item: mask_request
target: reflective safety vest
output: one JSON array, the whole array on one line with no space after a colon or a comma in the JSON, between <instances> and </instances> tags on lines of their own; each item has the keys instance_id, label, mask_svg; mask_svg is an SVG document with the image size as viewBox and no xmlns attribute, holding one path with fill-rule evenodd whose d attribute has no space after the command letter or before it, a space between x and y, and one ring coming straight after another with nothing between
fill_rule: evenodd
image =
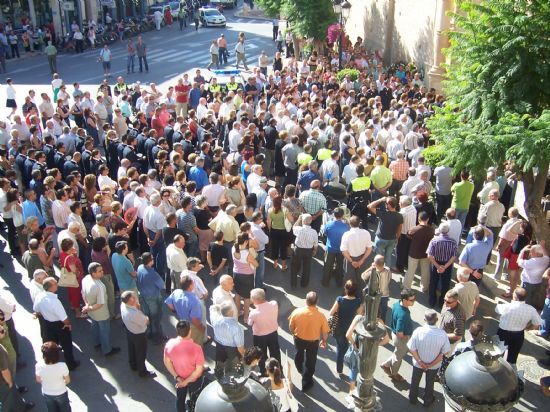
<instances>
[{"instance_id":1,"label":"reflective safety vest","mask_svg":"<svg viewBox=\"0 0 550 412\"><path fill-rule=\"evenodd\" d=\"M317 156L318 160L322 161L326 160L330 158L332 153L332 150L325 148L323 148L318 151Z\"/></svg>"},{"instance_id":2,"label":"reflective safety vest","mask_svg":"<svg viewBox=\"0 0 550 412\"><path fill-rule=\"evenodd\" d=\"M127 90L127 85L125 83L119 84L121 83L117 83L114 87L114 89L120 93Z\"/></svg>"},{"instance_id":3,"label":"reflective safety vest","mask_svg":"<svg viewBox=\"0 0 550 412\"><path fill-rule=\"evenodd\" d=\"M221 86L218 84L214 85L209 85L209 91L214 92L214 93L217 92L221 91Z\"/></svg>"},{"instance_id":4,"label":"reflective safety vest","mask_svg":"<svg viewBox=\"0 0 550 412\"><path fill-rule=\"evenodd\" d=\"M227 90L230 91L235 91L239 88L239 84L235 82L231 83L232 82L228 82L226 85Z\"/></svg>"},{"instance_id":5,"label":"reflective safety vest","mask_svg":"<svg viewBox=\"0 0 550 412\"><path fill-rule=\"evenodd\" d=\"M301 152L303 153L299 153L297 157L297 162L299 165L308 164L314 158L309 154L305 153Z\"/></svg>"},{"instance_id":6,"label":"reflective safety vest","mask_svg":"<svg viewBox=\"0 0 550 412\"><path fill-rule=\"evenodd\" d=\"M370 178L365 176L361 176L356 178L351 181L352 188L352 192L359 192L367 190L369 190L371 186L371 180Z\"/></svg>"}]
</instances>

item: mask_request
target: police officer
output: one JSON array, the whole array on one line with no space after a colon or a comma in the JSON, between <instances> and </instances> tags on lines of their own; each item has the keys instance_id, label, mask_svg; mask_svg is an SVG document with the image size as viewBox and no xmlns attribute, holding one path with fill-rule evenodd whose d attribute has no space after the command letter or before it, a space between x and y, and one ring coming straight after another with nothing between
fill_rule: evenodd
<instances>
[{"instance_id":1,"label":"police officer","mask_svg":"<svg viewBox=\"0 0 550 412\"><path fill-rule=\"evenodd\" d=\"M318 150L317 155L317 159L319 166L320 167L323 161L331 158L332 152L330 148L330 140L327 140L324 145L324 147Z\"/></svg>"},{"instance_id":2,"label":"police officer","mask_svg":"<svg viewBox=\"0 0 550 412\"><path fill-rule=\"evenodd\" d=\"M368 211L367 206L370 201L371 197L370 191L372 184L371 180L368 176L364 176L364 165L359 163L356 167L357 178L352 179L347 189L348 201L348 207L350 210L352 215L358 216L365 226L367 222Z\"/></svg>"},{"instance_id":3,"label":"police officer","mask_svg":"<svg viewBox=\"0 0 550 412\"><path fill-rule=\"evenodd\" d=\"M221 91L221 87L220 84L217 83L217 78L215 77L213 77L210 82L210 84L208 88L208 99L209 101L213 100L214 94Z\"/></svg>"},{"instance_id":4,"label":"police officer","mask_svg":"<svg viewBox=\"0 0 550 412\"><path fill-rule=\"evenodd\" d=\"M235 91L240 88L239 84L235 81L235 76L230 76L230 81L226 84L226 88L227 92L232 91L236 92Z\"/></svg>"},{"instance_id":5,"label":"police officer","mask_svg":"<svg viewBox=\"0 0 550 412\"><path fill-rule=\"evenodd\" d=\"M115 96L117 96L122 93L128 91L128 88L122 76L120 76L117 78L117 82L114 87L114 92Z\"/></svg>"}]
</instances>

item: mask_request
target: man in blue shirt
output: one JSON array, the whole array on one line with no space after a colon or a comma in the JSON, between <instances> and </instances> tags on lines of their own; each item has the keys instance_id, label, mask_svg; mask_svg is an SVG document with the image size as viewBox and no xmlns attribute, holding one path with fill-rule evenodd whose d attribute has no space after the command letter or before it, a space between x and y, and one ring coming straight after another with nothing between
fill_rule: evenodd
<instances>
[{"instance_id":1,"label":"man in blue shirt","mask_svg":"<svg viewBox=\"0 0 550 412\"><path fill-rule=\"evenodd\" d=\"M148 337L152 338L154 343L160 343L164 337L161 326L162 318L162 299L161 292L164 288L164 281L154 269L154 260L151 253L146 252L141 255L142 264L137 268L137 286L139 293L139 298L142 310L149 318L149 322L147 332Z\"/></svg>"},{"instance_id":2,"label":"man in blue shirt","mask_svg":"<svg viewBox=\"0 0 550 412\"><path fill-rule=\"evenodd\" d=\"M334 220L327 223L324 227L324 232L327 238L326 245L326 251L324 264L323 277L321 282L323 286L328 287L331 279L334 276L336 280L337 286L341 287L343 283L343 256L340 250L340 247L343 234L350 229L348 224L343 221L342 220L345 211L339 207L334 210Z\"/></svg>"},{"instance_id":3,"label":"man in blue shirt","mask_svg":"<svg viewBox=\"0 0 550 412\"><path fill-rule=\"evenodd\" d=\"M470 280L477 284L479 286L481 282L484 268L487 264L487 260L493 247L493 233L486 227L479 225L473 230L473 242L466 245L460 254L459 261L460 266L464 267L470 271Z\"/></svg>"},{"instance_id":4,"label":"man in blue shirt","mask_svg":"<svg viewBox=\"0 0 550 412\"><path fill-rule=\"evenodd\" d=\"M137 274L131 262L127 256L129 250L127 241L118 241L115 245L115 253L112 254L111 261L112 265L121 292L128 290L135 292L137 296L136 276Z\"/></svg>"},{"instance_id":5,"label":"man in blue shirt","mask_svg":"<svg viewBox=\"0 0 550 412\"><path fill-rule=\"evenodd\" d=\"M204 168L204 159L200 157L196 158L196 162L195 166L191 167L189 174L188 179L196 182L196 191L199 192L201 191L203 187L209 184L208 176Z\"/></svg>"},{"instance_id":6,"label":"man in blue shirt","mask_svg":"<svg viewBox=\"0 0 550 412\"><path fill-rule=\"evenodd\" d=\"M308 170L301 173L299 177L298 176L297 186L300 192L302 192L310 189L310 184L315 180L322 180L318 171L318 165L317 161L313 160L308 163Z\"/></svg>"},{"instance_id":7,"label":"man in blue shirt","mask_svg":"<svg viewBox=\"0 0 550 412\"><path fill-rule=\"evenodd\" d=\"M37 197L35 191L31 189L25 190L25 200L22 204L23 220L25 223L29 217L33 216L37 217L40 227L43 227L45 222L41 212L36 203L36 199Z\"/></svg>"},{"instance_id":8,"label":"man in blue shirt","mask_svg":"<svg viewBox=\"0 0 550 412\"><path fill-rule=\"evenodd\" d=\"M189 102L192 108L195 110L197 109L201 96L201 90L199 86L199 83L195 82L194 82L192 88L189 93Z\"/></svg>"},{"instance_id":9,"label":"man in blue shirt","mask_svg":"<svg viewBox=\"0 0 550 412\"><path fill-rule=\"evenodd\" d=\"M197 344L202 346L204 343L205 328L202 323L202 311L201 304L198 297L193 293L194 285L193 279L187 275L181 275L181 289L176 289L165 299L165 303L171 311L175 313L178 320L185 320L191 323L191 339Z\"/></svg>"}]
</instances>

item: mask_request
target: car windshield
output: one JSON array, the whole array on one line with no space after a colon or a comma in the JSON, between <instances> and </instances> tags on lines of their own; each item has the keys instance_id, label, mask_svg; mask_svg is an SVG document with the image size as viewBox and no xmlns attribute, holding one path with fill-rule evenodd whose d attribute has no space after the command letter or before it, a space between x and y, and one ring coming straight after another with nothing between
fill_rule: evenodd
<instances>
[{"instance_id":1,"label":"car windshield","mask_svg":"<svg viewBox=\"0 0 550 412\"><path fill-rule=\"evenodd\" d=\"M218 16L222 15L216 10L213 10L209 9L204 11L204 14L208 16Z\"/></svg>"}]
</instances>

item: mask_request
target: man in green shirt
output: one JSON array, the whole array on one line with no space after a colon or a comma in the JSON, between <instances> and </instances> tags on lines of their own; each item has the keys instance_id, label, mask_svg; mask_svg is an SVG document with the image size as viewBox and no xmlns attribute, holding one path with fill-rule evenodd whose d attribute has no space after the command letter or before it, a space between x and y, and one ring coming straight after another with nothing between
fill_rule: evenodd
<instances>
[{"instance_id":1,"label":"man in green shirt","mask_svg":"<svg viewBox=\"0 0 550 412\"><path fill-rule=\"evenodd\" d=\"M452 199L452 203L451 207L456 209L456 218L461 222L463 231L465 228L466 219L474 189L474 184L469 181L469 173L466 169L461 172L461 182L452 184L454 185L451 187Z\"/></svg>"},{"instance_id":2,"label":"man in green shirt","mask_svg":"<svg viewBox=\"0 0 550 412\"><path fill-rule=\"evenodd\" d=\"M375 191L372 196L372 200L376 200L382 197L387 196L387 189L391 186L392 182L392 174L389 168L384 165L384 158L381 156L377 156L375 160L375 167L370 174L370 178L374 187Z\"/></svg>"},{"instance_id":3,"label":"man in green shirt","mask_svg":"<svg viewBox=\"0 0 550 412\"><path fill-rule=\"evenodd\" d=\"M51 73L53 74L57 72L57 50L55 46L53 45L51 41L48 41L48 45L45 49L45 53L47 56L48 62L50 69Z\"/></svg>"}]
</instances>

